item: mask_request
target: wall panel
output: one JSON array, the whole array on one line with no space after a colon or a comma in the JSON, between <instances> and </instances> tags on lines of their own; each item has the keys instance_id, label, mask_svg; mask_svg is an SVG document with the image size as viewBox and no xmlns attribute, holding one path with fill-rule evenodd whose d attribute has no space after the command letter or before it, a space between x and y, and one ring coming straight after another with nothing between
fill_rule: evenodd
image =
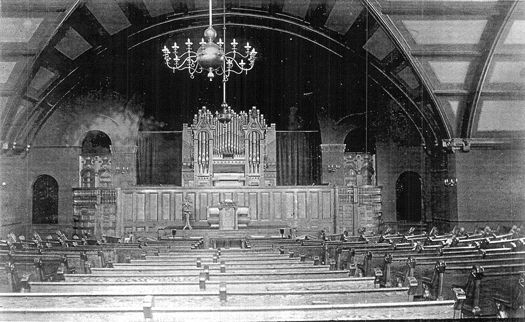
<instances>
[{"instance_id":1,"label":"wall panel","mask_svg":"<svg viewBox=\"0 0 525 322\"><path fill-rule=\"evenodd\" d=\"M170 220L170 214L173 213L169 210L171 210L170 205L170 200L171 194L169 193L162 193L161 203L162 203L161 209L162 213L160 218L163 220Z\"/></svg>"},{"instance_id":2,"label":"wall panel","mask_svg":"<svg viewBox=\"0 0 525 322\"><path fill-rule=\"evenodd\" d=\"M298 219L299 218L305 219L307 218L306 205L306 192L297 192L296 195L296 203L297 207L296 211Z\"/></svg>"},{"instance_id":3,"label":"wall panel","mask_svg":"<svg viewBox=\"0 0 525 322\"><path fill-rule=\"evenodd\" d=\"M175 193L171 196L174 196L174 202L171 204L173 205L171 209L170 210L171 216L173 219L173 215L175 220L181 220L183 219L182 210L182 206L184 198L183 197L183 193L181 192L179 193Z\"/></svg>"},{"instance_id":4,"label":"wall panel","mask_svg":"<svg viewBox=\"0 0 525 322\"><path fill-rule=\"evenodd\" d=\"M122 209L117 210L122 221L124 229L132 227L150 227L147 229L154 229L155 223L159 221L159 225L165 225L170 222L174 225L182 225L182 205L187 197L193 205L193 217L196 224L207 228L207 207L217 204L225 199L233 199L238 205L248 207L251 220L250 227L256 227L260 225L265 227L272 226L281 227L285 226L302 227L321 225L325 227L330 227L333 221L334 197L333 189L329 187L309 186L295 186L291 187L262 187L215 188L147 187L129 187L120 190L118 196Z\"/></svg>"},{"instance_id":5,"label":"wall panel","mask_svg":"<svg viewBox=\"0 0 525 322\"><path fill-rule=\"evenodd\" d=\"M262 192L260 195L261 202L261 206L259 219L264 220L269 220L270 218L270 197L268 192Z\"/></svg>"},{"instance_id":6,"label":"wall panel","mask_svg":"<svg viewBox=\"0 0 525 322\"><path fill-rule=\"evenodd\" d=\"M277 219L281 219L282 217L282 193L280 192L273 192L272 195L272 201L273 201L272 205L273 209L272 214L273 212L273 218Z\"/></svg>"}]
</instances>

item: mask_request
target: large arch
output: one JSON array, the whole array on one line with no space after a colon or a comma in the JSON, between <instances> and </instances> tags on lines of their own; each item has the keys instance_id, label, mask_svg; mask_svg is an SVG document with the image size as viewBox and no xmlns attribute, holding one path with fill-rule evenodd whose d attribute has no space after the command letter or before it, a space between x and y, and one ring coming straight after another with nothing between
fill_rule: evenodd
<instances>
[{"instance_id":1,"label":"large arch","mask_svg":"<svg viewBox=\"0 0 525 322\"><path fill-rule=\"evenodd\" d=\"M393 39L385 24L369 7L359 2L343 2L311 4L292 4L262 0L260 8L248 3L227 1L227 26L240 26L250 29L261 29L273 32L292 34L299 38L317 43L323 50L367 64L369 82L380 87L405 110L429 150L440 149L442 139L450 138L450 128L436 103L404 51ZM152 14L151 8L145 11L132 2L110 8L118 15L110 26L105 20L106 16L99 11L95 2L70 8L53 35L39 54L31 68L30 76L17 99L9 99L7 111L2 115L2 129L1 138L3 142L31 142L41 127L72 89L81 83L84 75L93 59L123 48L127 51L132 51L160 37L193 29L202 29L206 24L206 14L196 2L189 1L169 10L169 5L159 14ZM86 27L81 25L80 21L86 21L102 30L96 35L87 35ZM45 72L48 77L44 85L40 78ZM26 108L20 110L19 103L28 104ZM35 83L40 85L35 94ZM351 15L346 9L354 9Z\"/></svg>"}]
</instances>

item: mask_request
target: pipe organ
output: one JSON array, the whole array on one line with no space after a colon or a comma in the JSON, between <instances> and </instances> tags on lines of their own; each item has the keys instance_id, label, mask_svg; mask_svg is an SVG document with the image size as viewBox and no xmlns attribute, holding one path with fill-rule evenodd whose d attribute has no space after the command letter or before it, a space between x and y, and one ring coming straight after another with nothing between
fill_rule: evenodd
<instances>
[{"instance_id":1,"label":"pipe organ","mask_svg":"<svg viewBox=\"0 0 525 322\"><path fill-rule=\"evenodd\" d=\"M195 116L191 125L183 124L183 136L182 155L183 161L182 176L183 186L205 187L210 186L226 187L239 186L276 186L276 143L275 124L267 125L264 116L254 107L247 112L243 111L239 113L231 111L231 117L228 122L221 122L218 112L214 114L203 106Z\"/></svg>"}]
</instances>

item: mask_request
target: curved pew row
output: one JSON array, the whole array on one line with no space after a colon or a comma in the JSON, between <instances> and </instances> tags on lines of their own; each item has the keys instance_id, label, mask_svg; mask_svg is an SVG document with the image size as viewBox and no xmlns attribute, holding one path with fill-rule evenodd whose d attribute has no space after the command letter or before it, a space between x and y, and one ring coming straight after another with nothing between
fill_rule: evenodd
<instances>
[{"instance_id":1,"label":"curved pew row","mask_svg":"<svg viewBox=\"0 0 525 322\"><path fill-rule=\"evenodd\" d=\"M58 308L62 307L75 308L117 308L133 306L141 305L145 294L155 296L155 304L161 307L202 307L211 308L215 307L245 305L262 308L271 305L285 306L292 305L342 304L363 303L405 302L409 301L408 288L356 289L324 290L302 290L292 291L288 290L256 291L232 291L224 284L219 287L219 291L175 292L166 293L156 292L145 293L143 292L123 294L119 292L113 293L106 292L86 294L82 293L0 293L0 308Z\"/></svg>"},{"instance_id":2,"label":"curved pew row","mask_svg":"<svg viewBox=\"0 0 525 322\"><path fill-rule=\"evenodd\" d=\"M55 309L0 309L0 315L11 321L47 320L74 321L100 320L113 321L142 321L150 319L160 321L174 320L181 321L264 321L303 320L322 320L326 321L337 320L384 319L403 319L409 316L415 319L446 319L454 317L453 309L454 301L410 302L386 303L348 304L335 305L331 304L287 306L267 306L263 308L254 308L243 306L220 307L214 308L168 308L158 307L155 303L155 298L146 298L141 306L137 306L118 309L111 308L107 309L95 308L71 309L67 308Z\"/></svg>"},{"instance_id":3,"label":"curved pew row","mask_svg":"<svg viewBox=\"0 0 525 322\"><path fill-rule=\"evenodd\" d=\"M320 272L298 271L293 271L275 272L271 273L262 271L264 272L232 273L228 272L224 273L218 273L210 272L209 277L211 281L253 280L291 279L309 279L332 278L341 278L348 277L348 272L342 271L324 271ZM65 274L65 282L82 282L89 281L108 282L131 281L158 281L167 282L198 281L200 275L196 272L192 274L168 273L157 273L153 272L148 274L139 273L135 274L130 273L113 275L87 274Z\"/></svg>"},{"instance_id":4,"label":"curved pew row","mask_svg":"<svg viewBox=\"0 0 525 322\"><path fill-rule=\"evenodd\" d=\"M273 261L269 262L263 261L229 261L220 259L214 263L212 260L203 262L203 261L186 262L168 261L161 260L157 261L147 260L131 260L130 263L117 263L113 264L113 268L124 267L156 267L154 266L160 267L164 266L185 268L186 267L200 267L204 265L209 265L210 268L215 266L219 267L222 262L229 267L251 267L251 266L264 268L273 266L278 267L295 267L293 266L304 267L309 265L313 265L313 261Z\"/></svg>"},{"instance_id":5,"label":"curved pew row","mask_svg":"<svg viewBox=\"0 0 525 322\"><path fill-rule=\"evenodd\" d=\"M30 282L31 293L48 293L53 292L64 293L71 292L75 293L118 292L121 294L127 293L152 292L164 293L173 292L195 292L201 289L201 284L194 282L179 282L175 283L157 282L151 281L146 283L142 282L131 282L127 281L114 283L102 282ZM243 280L229 281L227 285L229 290L234 292L241 291L275 291L326 290L353 289L374 288L374 277L352 278L348 277L346 278L321 279L273 280ZM202 287L207 290L213 290L218 291L220 282L216 281L205 281Z\"/></svg>"}]
</instances>

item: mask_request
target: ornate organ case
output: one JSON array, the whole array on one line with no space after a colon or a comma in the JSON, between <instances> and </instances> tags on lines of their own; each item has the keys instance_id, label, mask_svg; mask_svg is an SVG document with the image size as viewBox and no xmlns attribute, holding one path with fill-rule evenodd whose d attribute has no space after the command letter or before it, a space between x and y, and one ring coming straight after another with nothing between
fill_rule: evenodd
<instances>
[{"instance_id":1,"label":"ornate organ case","mask_svg":"<svg viewBox=\"0 0 525 322\"><path fill-rule=\"evenodd\" d=\"M220 122L218 113L213 114L203 106L195 116L191 125L183 124L182 145L182 181L183 186L207 187L212 186L222 187L245 186L276 186L276 143L275 124L267 125L264 116L254 107L247 112L243 111L239 113L231 112L231 121L223 123Z\"/></svg>"}]
</instances>

